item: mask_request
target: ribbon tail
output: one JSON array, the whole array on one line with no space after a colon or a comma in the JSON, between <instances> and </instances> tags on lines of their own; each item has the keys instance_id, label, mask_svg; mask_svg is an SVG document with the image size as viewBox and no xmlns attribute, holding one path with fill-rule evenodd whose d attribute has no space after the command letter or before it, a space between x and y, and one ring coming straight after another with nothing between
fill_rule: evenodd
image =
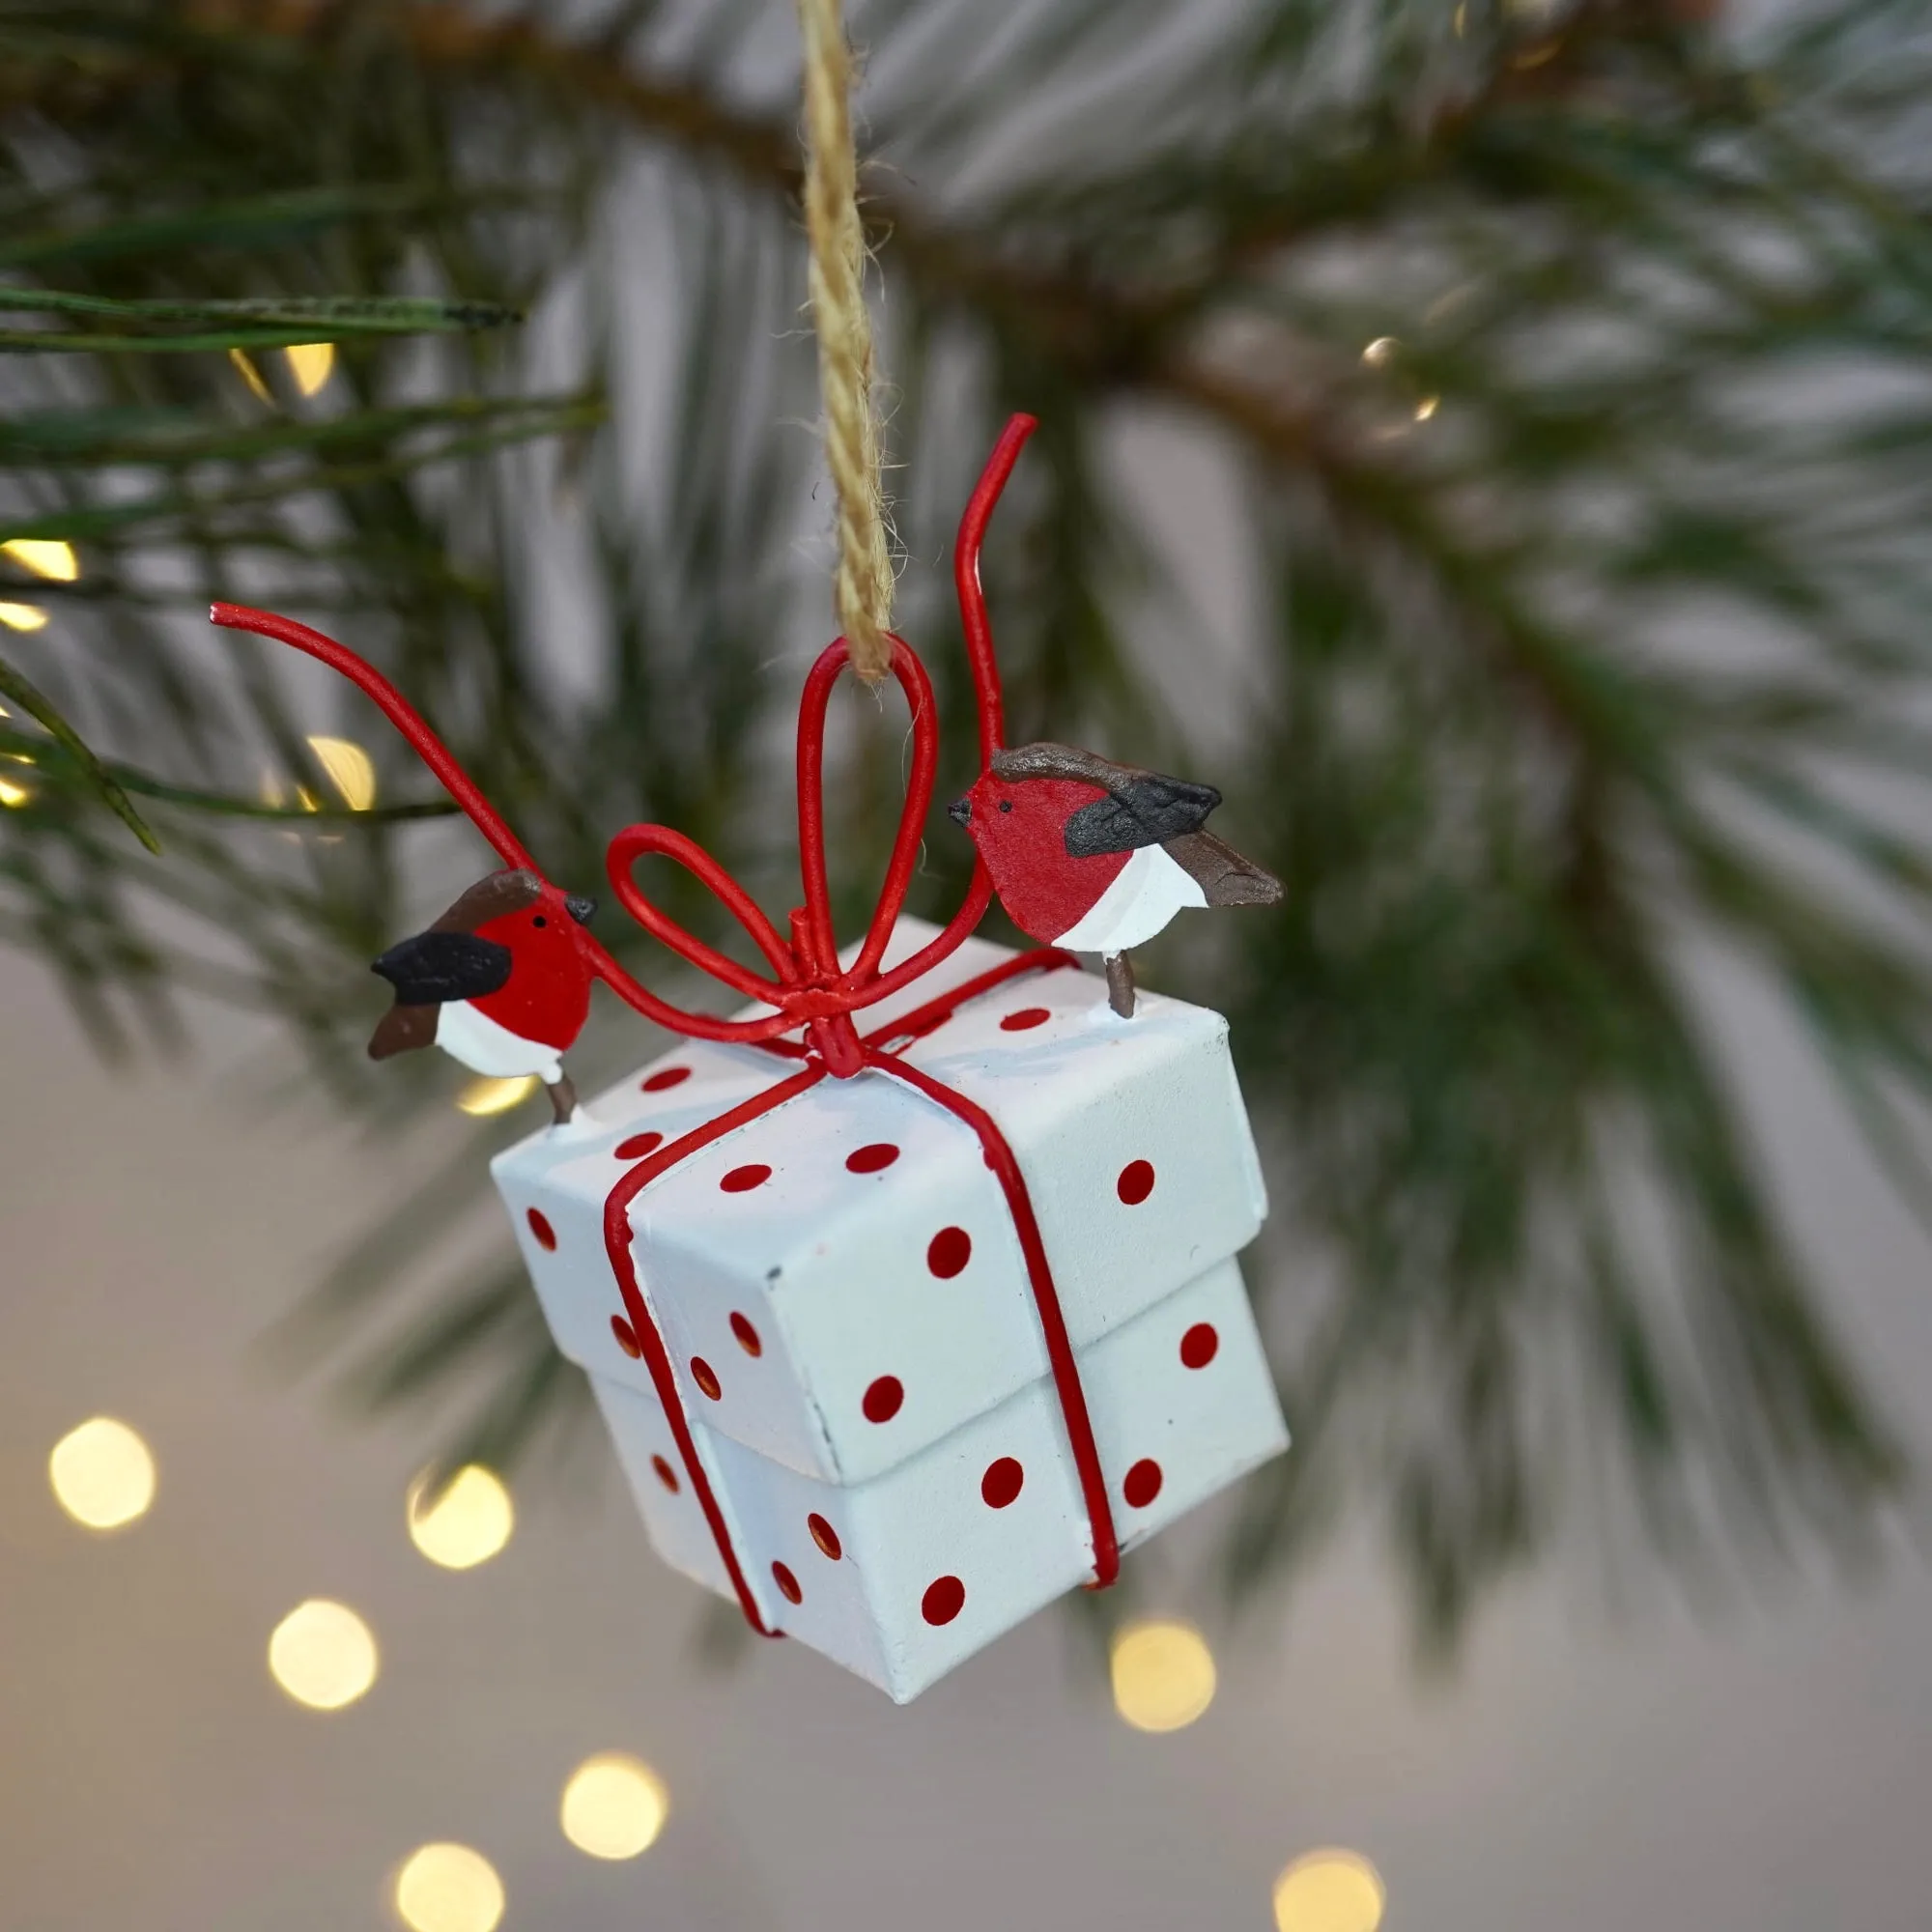
<instances>
[{"instance_id":1,"label":"ribbon tail","mask_svg":"<svg viewBox=\"0 0 1932 1932\"><path fill-rule=\"evenodd\" d=\"M897 1057L868 1048L867 1065L903 1081L964 1122L980 1138L988 1164L1002 1187L1022 1251L1061 1408L1078 1473L1092 1534L1095 1588L1107 1588L1117 1580L1120 1565L1119 1541L1079 1371L1025 1179L1010 1146L990 1115L970 1099Z\"/></svg>"},{"instance_id":2,"label":"ribbon tail","mask_svg":"<svg viewBox=\"0 0 1932 1932\"><path fill-rule=\"evenodd\" d=\"M764 1091L644 1158L627 1172L607 1198L603 1216L607 1254L638 1343L696 1495L747 1622L760 1636L783 1635L765 1625L737 1554L720 1504L701 1462L663 1337L642 1292L631 1251L630 1205L650 1182L678 1163L731 1131L788 1102L825 1077L825 1068L814 1065Z\"/></svg>"},{"instance_id":3,"label":"ribbon tail","mask_svg":"<svg viewBox=\"0 0 1932 1932\"><path fill-rule=\"evenodd\" d=\"M545 876L536 862L430 726L388 679L350 648L298 621L252 608L218 601L210 607L210 619L218 626L249 632L286 644L325 664L356 686L378 705L506 865Z\"/></svg>"}]
</instances>

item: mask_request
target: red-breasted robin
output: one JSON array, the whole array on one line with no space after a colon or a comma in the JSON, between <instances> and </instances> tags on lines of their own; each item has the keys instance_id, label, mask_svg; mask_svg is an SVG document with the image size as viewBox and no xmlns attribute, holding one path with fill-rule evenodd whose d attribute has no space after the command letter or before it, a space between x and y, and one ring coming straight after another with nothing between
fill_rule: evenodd
<instances>
[{"instance_id":1,"label":"red-breasted robin","mask_svg":"<svg viewBox=\"0 0 1932 1932\"><path fill-rule=\"evenodd\" d=\"M592 971L577 936L596 909L594 899L562 893L527 869L497 871L469 890L425 931L389 948L371 967L395 987L395 1003L375 1029L367 1052L376 1060L434 1043L477 1073L502 1078L534 1075L544 1081L558 1123L570 1121L578 1101L559 1056L575 1042L587 1016Z\"/></svg>"},{"instance_id":2,"label":"red-breasted robin","mask_svg":"<svg viewBox=\"0 0 1932 1932\"><path fill-rule=\"evenodd\" d=\"M1201 828L1222 795L1209 786L1110 761L1064 744L1039 742L996 753L986 773L947 810L972 837L1007 912L1021 929L1047 944L1104 955L1112 1009L1125 1018L1134 1009L1134 984L1127 950L1154 936L1183 907L1274 904L1283 896L1282 882Z\"/></svg>"}]
</instances>

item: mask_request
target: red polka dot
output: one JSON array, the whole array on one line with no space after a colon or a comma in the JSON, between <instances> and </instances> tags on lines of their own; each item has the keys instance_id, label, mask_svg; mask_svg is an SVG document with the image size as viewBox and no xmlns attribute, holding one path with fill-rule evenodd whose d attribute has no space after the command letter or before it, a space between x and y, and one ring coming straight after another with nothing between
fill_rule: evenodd
<instances>
[{"instance_id":1,"label":"red polka dot","mask_svg":"<svg viewBox=\"0 0 1932 1932\"><path fill-rule=\"evenodd\" d=\"M686 1066L672 1065L658 1070L646 1076L640 1084L643 1092L661 1092L676 1087L691 1077L691 1069Z\"/></svg>"},{"instance_id":2,"label":"red polka dot","mask_svg":"<svg viewBox=\"0 0 1932 1932\"><path fill-rule=\"evenodd\" d=\"M1158 1463L1151 1459L1143 1459L1132 1465L1127 1472L1122 1485L1122 1494L1128 1505L1136 1509L1146 1508L1157 1498L1163 1484L1163 1473Z\"/></svg>"},{"instance_id":3,"label":"red polka dot","mask_svg":"<svg viewBox=\"0 0 1932 1932\"><path fill-rule=\"evenodd\" d=\"M1024 1483L1024 1468L1018 1461L1009 1457L1003 1457L992 1463L985 1470L980 1487L983 1501L992 1509L1004 1509L1015 1500L1020 1493Z\"/></svg>"},{"instance_id":4,"label":"red polka dot","mask_svg":"<svg viewBox=\"0 0 1932 1932\"><path fill-rule=\"evenodd\" d=\"M929 1585L922 1598L922 1612L925 1621L936 1626L946 1625L956 1617L963 1606L966 1593L963 1583L956 1576L942 1576Z\"/></svg>"},{"instance_id":5,"label":"red polka dot","mask_svg":"<svg viewBox=\"0 0 1932 1932\"><path fill-rule=\"evenodd\" d=\"M954 1277L964 1269L970 1260L972 1249L971 1237L961 1227L946 1227L933 1236L927 1251L928 1267L935 1276L944 1279Z\"/></svg>"},{"instance_id":6,"label":"red polka dot","mask_svg":"<svg viewBox=\"0 0 1932 1932\"><path fill-rule=\"evenodd\" d=\"M642 1354L641 1345L628 1321L623 1316L612 1316L611 1323L611 1329L618 1346L626 1355L634 1359L639 1358Z\"/></svg>"},{"instance_id":7,"label":"red polka dot","mask_svg":"<svg viewBox=\"0 0 1932 1932\"><path fill-rule=\"evenodd\" d=\"M1138 1205L1148 1199L1154 1187L1155 1172L1151 1163L1144 1159L1137 1159L1126 1165L1121 1172L1117 1180L1117 1191L1120 1199L1126 1205Z\"/></svg>"},{"instance_id":8,"label":"red polka dot","mask_svg":"<svg viewBox=\"0 0 1932 1932\"><path fill-rule=\"evenodd\" d=\"M768 1164L751 1163L730 1170L721 1179L720 1185L724 1191L736 1193L748 1191L758 1186L771 1177L772 1170Z\"/></svg>"},{"instance_id":9,"label":"red polka dot","mask_svg":"<svg viewBox=\"0 0 1932 1932\"><path fill-rule=\"evenodd\" d=\"M664 1141L664 1134L656 1131L647 1131L633 1136L620 1143L614 1150L614 1157L623 1160L638 1159L655 1151Z\"/></svg>"},{"instance_id":10,"label":"red polka dot","mask_svg":"<svg viewBox=\"0 0 1932 1932\"><path fill-rule=\"evenodd\" d=\"M829 1520L819 1514L814 1513L808 1516L808 1528L815 1544L824 1555L833 1560L838 1560L842 1553L842 1545L837 1532Z\"/></svg>"},{"instance_id":11,"label":"red polka dot","mask_svg":"<svg viewBox=\"0 0 1932 1932\"><path fill-rule=\"evenodd\" d=\"M848 1155L845 1163L849 1171L859 1175L878 1172L890 1166L898 1159L900 1151L895 1145L889 1143L875 1143L861 1147Z\"/></svg>"},{"instance_id":12,"label":"red polka dot","mask_svg":"<svg viewBox=\"0 0 1932 1932\"><path fill-rule=\"evenodd\" d=\"M711 1401L721 1400L722 1390L718 1377L707 1361L700 1357L692 1357L690 1371L693 1379L701 1392Z\"/></svg>"},{"instance_id":13,"label":"red polka dot","mask_svg":"<svg viewBox=\"0 0 1932 1932\"><path fill-rule=\"evenodd\" d=\"M538 1208L530 1208L526 1214L527 1223L536 1240L545 1250L554 1251L557 1248L557 1237L550 1221Z\"/></svg>"},{"instance_id":14,"label":"red polka dot","mask_svg":"<svg viewBox=\"0 0 1932 1932\"><path fill-rule=\"evenodd\" d=\"M735 1311L729 1317L729 1324L734 1337L746 1353L755 1358L762 1354L762 1344L756 1328L743 1314Z\"/></svg>"},{"instance_id":15,"label":"red polka dot","mask_svg":"<svg viewBox=\"0 0 1932 1932\"><path fill-rule=\"evenodd\" d=\"M771 1566L773 1577L780 1591L790 1604L797 1605L802 1601L802 1590L794 1574L784 1563L775 1561Z\"/></svg>"},{"instance_id":16,"label":"red polka dot","mask_svg":"<svg viewBox=\"0 0 1932 1932\"><path fill-rule=\"evenodd\" d=\"M866 1390L862 1402L863 1412L867 1420L881 1425L892 1419L900 1409L904 1397L903 1385L897 1378L888 1375L875 1379Z\"/></svg>"},{"instance_id":17,"label":"red polka dot","mask_svg":"<svg viewBox=\"0 0 1932 1932\"><path fill-rule=\"evenodd\" d=\"M1179 1357L1184 1367L1194 1371L1204 1368L1213 1360L1218 1350L1218 1334L1212 1323L1201 1322L1189 1327L1184 1333L1179 1346Z\"/></svg>"},{"instance_id":18,"label":"red polka dot","mask_svg":"<svg viewBox=\"0 0 1932 1932\"><path fill-rule=\"evenodd\" d=\"M666 1491L674 1494L678 1492L680 1487L678 1477L669 1463L662 1455L654 1455L651 1460L652 1467L659 1481Z\"/></svg>"},{"instance_id":19,"label":"red polka dot","mask_svg":"<svg viewBox=\"0 0 1932 1932\"><path fill-rule=\"evenodd\" d=\"M1051 1016L1048 1009L1034 1007L1016 1010L1004 1016L999 1023L1003 1031L1014 1032L1033 1029L1046 1022Z\"/></svg>"}]
</instances>

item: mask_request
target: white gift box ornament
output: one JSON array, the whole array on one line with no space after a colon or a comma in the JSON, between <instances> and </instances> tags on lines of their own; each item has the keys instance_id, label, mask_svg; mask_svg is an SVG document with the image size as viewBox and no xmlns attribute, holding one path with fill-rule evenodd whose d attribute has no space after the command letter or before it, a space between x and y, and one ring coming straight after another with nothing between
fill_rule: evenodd
<instances>
[{"instance_id":1,"label":"white gift box ornament","mask_svg":"<svg viewBox=\"0 0 1932 1932\"><path fill-rule=\"evenodd\" d=\"M766 1630L783 1630L904 1699L1095 1570L1093 1530L1013 1222L976 1135L923 1094L881 1070L818 1083L665 1171L625 1208L638 1283L669 1359L689 1457L660 1399L608 1258L604 1208L619 1173L773 1084L773 1063L741 1048L687 1043L593 1101L569 1129L539 1131L492 1165L558 1347L587 1370L656 1547L668 1563L730 1597L733 1565ZM1053 1273L1120 1548L1129 1548L1286 1445L1281 1416L1234 1260L1265 1212L1261 1177L1218 1014L1145 994L1132 1020L1114 1015L1101 980L1065 967L1004 979L898 1048L898 1057L993 1114L1022 1171ZM975 939L883 1007L874 1032L1017 957ZM884 964L913 956L935 929L901 920ZM705 1519L704 1489L724 1521L723 1540Z\"/></svg>"},{"instance_id":2,"label":"white gift box ornament","mask_svg":"<svg viewBox=\"0 0 1932 1932\"><path fill-rule=\"evenodd\" d=\"M396 997L370 1044L376 1057L435 1042L479 1071L528 1071L547 1082L556 1122L493 1163L559 1348L587 1369L658 1548L678 1568L735 1598L756 1630L796 1634L903 1699L1074 1582L1112 1583L1122 1551L1286 1444L1286 1435L1234 1259L1264 1216L1263 1186L1219 1016L1168 999L1137 999L1125 954L1184 906L1270 903L1280 884L1202 829L1217 792L1057 745L1005 748L1000 687L977 568L982 532L1033 422L1012 419L962 518L954 566L978 708L981 777L950 810L978 848L966 900L942 931L899 920L933 795L939 743L932 687L911 647L894 638L891 668L910 706L912 755L901 825L867 933L841 956L833 937L820 790L826 708L848 653L838 639L811 667L801 701L797 780L803 905L783 937L709 854L670 828L634 825L611 839L606 864L620 903L655 937L756 1006L728 1021L672 1007L631 977L587 929L592 904L554 886L406 699L354 652L292 619L217 604L214 621L277 639L337 668L385 711L506 866L376 964ZM597 980L687 1043L584 1111L561 1069ZM682 864L717 893L772 970L751 972L678 926L638 889L632 867L653 852ZM1105 987L1056 946L1017 955L970 938L996 888L1022 930L1102 950Z\"/></svg>"}]
</instances>

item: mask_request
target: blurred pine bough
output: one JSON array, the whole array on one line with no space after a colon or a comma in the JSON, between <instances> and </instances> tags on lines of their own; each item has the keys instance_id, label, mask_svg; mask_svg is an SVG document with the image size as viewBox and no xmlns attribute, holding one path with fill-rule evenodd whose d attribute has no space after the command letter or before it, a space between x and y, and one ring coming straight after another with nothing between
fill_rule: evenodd
<instances>
[{"instance_id":1,"label":"blurred pine bough","mask_svg":"<svg viewBox=\"0 0 1932 1932\"><path fill-rule=\"evenodd\" d=\"M1271 1159L1278 1239L1252 1281L1272 1327L1298 1450L1253 1485L1225 1548L1230 1583L1261 1593L1349 1501L1380 1512L1434 1642L1578 1511L1692 1564L1872 1545L1901 1467L1788 1240L1682 967L1688 945L1718 948L1780 994L1907 1190L1921 1192L1913 1112L1932 1066L1922 793L1932 427L1932 241L1921 109L1931 62L1915 8L1842 0L1749 28L1683 0L1241 0L1184 10L1154 0L876 0L854 8L885 314L907 629L946 687L950 774L972 764L944 562L953 517L999 419L1020 406L1044 419L987 558L1015 738L1051 735L1218 780L1229 836L1288 879L1288 906L1202 936L1173 981L1228 1011ZM253 640L203 635L212 597L270 604L349 637L413 696L561 882L595 885L607 835L639 817L680 825L781 908L792 901L782 743L800 649L830 626L810 463L789 9L779 0L680 0L516 14L380 0L0 6L0 267L19 296L0 343L0 534L75 546L68 582L0 557L0 600L52 619L3 638L0 935L49 963L105 1051L170 1036L181 991L267 1008L299 1038L331 1094L392 1124L446 1109L453 1068L363 1066L371 957L476 860L411 824L442 810L401 748L346 696L327 700L375 758L378 804L351 815L304 733L318 722ZM353 1350L353 1385L379 1406L474 1392L454 1453L503 1463L581 1403L500 1235L495 1271L437 1274L438 1245L487 1206L483 1152L517 1127L492 1121L366 1235L309 1309L308 1340ZM1153 419L1223 476L1245 654L1177 681L1224 684L1211 757L1193 749L1144 634L1197 638L1204 622L1118 471L1120 426ZM849 746L834 839L848 914L875 878L899 771L891 714ZM320 301L445 303L438 333L397 342L345 323L326 387L287 358ZM590 1087L646 1050L629 1024L593 1033L579 1075ZM966 852L935 825L924 911L952 903ZM165 847L153 859L101 808L116 788Z\"/></svg>"}]
</instances>

